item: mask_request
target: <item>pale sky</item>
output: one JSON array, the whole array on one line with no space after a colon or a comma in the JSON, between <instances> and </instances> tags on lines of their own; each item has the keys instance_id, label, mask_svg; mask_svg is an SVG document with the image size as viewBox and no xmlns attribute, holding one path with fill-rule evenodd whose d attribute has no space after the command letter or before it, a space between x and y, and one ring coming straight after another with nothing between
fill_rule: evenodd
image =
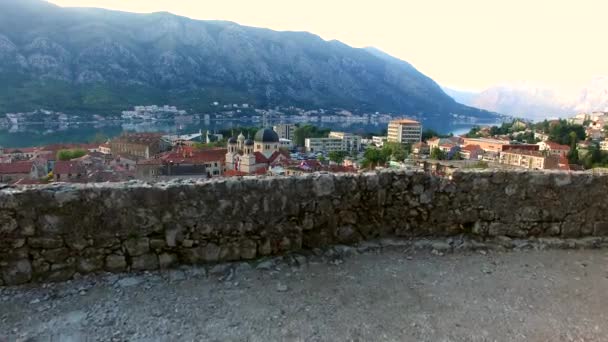
<instances>
[{"instance_id":1,"label":"pale sky","mask_svg":"<svg viewBox=\"0 0 608 342\"><path fill-rule=\"evenodd\" d=\"M49 0L61 6L97 7L142 13L164 11L196 19L212 19L233 21L244 25L270 28L277 30L308 31L328 40L336 39L355 47L374 46L392 55L407 61L442 85L463 89L480 90L498 83L513 82L528 82L564 86L569 86L588 81L595 76L608 75L608 25L606 19L608 0L289 0Z\"/></svg>"}]
</instances>

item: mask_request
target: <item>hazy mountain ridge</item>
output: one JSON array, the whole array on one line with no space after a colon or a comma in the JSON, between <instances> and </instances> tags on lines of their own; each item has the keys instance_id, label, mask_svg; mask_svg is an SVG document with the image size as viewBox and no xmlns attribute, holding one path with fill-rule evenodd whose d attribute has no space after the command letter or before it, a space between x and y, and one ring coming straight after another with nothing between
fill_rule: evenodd
<instances>
[{"instance_id":1,"label":"hazy mountain ridge","mask_svg":"<svg viewBox=\"0 0 608 342\"><path fill-rule=\"evenodd\" d=\"M596 77L586 84L580 87L561 88L544 85L542 86L524 83L498 85L477 93L465 93L444 87L444 90L457 101L468 105L513 116L535 119L540 119L550 117L559 117L569 116L579 112L608 111L608 77Z\"/></svg>"},{"instance_id":2,"label":"hazy mountain ridge","mask_svg":"<svg viewBox=\"0 0 608 342\"><path fill-rule=\"evenodd\" d=\"M0 85L5 89L0 96L0 111L16 111L42 108L75 111L116 111L138 104L174 104L186 109L205 110L210 101L247 102L263 107L278 105L296 105L304 107L336 107L364 111L384 111L410 115L419 114L431 116L457 114L473 117L494 117L490 113L458 104L445 94L437 84L407 63L388 56L379 56L379 52L353 48L336 41L326 41L315 35L304 32L278 32L267 29L247 27L225 21L197 21L167 13L137 14L87 8L61 8L38 0L0 0Z\"/></svg>"}]
</instances>

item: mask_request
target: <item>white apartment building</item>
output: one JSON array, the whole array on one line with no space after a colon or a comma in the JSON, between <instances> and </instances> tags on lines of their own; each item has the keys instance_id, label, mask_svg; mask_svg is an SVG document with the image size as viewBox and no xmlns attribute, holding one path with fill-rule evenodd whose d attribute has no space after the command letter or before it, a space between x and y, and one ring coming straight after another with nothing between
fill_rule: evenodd
<instances>
[{"instance_id":1,"label":"white apartment building","mask_svg":"<svg viewBox=\"0 0 608 342\"><path fill-rule=\"evenodd\" d=\"M400 119L391 121L388 126L388 135L387 142L396 142L404 144L413 144L421 141L422 135L422 125L418 121L407 119Z\"/></svg>"},{"instance_id":2,"label":"white apartment building","mask_svg":"<svg viewBox=\"0 0 608 342\"><path fill-rule=\"evenodd\" d=\"M343 145L343 151L359 151L361 148L361 143L362 137L351 133L341 132L337 132L331 131L328 138L337 138L342 140Z\"/></svg>"},{"instance_id":3,"label":"white apartment building","mask_svg":"<svg viewBox=\"0 0 608 342\"><path fill-rule=\"evenodd\" d=\"M284 148L289 149L293 148L293 144L292 140L288 139L280 138L279 140L279 144L280 148Z\"/></svg>"},{"instance_id":4,"label":"white apartment building","mask_svg":"<svg viewBox=\"0 0 608 342\"><path fill-rule=\"evenodd\" d=\"M339 132L330 132L329 137L325 138L305 138L305 147L307 152L326 152L343 151L347 152L358 151L361 149L361 137L351 133Z\"/></svg>"},{"instance_id":5,"label":"white apartment building","mask_svg":"<svg viewBox=\"0 0 608 342\"><path fill-rule=\"evenodd\" d=\"M294 137L295 128L296 128L294 124L278 124L273 127L273 130L278 134L280 139L287 139L292 140L296 137Z\"/></svg>"},{"instance_id":6,"label":"white apartment building","mask_svg":"<svg viewBox=\"0 0 608 342\"><path fill-rule=\"evenodd\" d=\"M372 142L378 147L383 147L384 143L387 141L387 137L385 136L372 136Z\"/></svg>"},{"instance_id":7,"label":"white apartment building","mask_svg":"<svg viewBox=\"0 0 608 342\"><path fill-rule=\"evenodd\" d=\"M344 151L343 146L342 139L336 138L305 138L305 145L306 151L311 152L325 152Z\"/></svg>"}]
</instances>

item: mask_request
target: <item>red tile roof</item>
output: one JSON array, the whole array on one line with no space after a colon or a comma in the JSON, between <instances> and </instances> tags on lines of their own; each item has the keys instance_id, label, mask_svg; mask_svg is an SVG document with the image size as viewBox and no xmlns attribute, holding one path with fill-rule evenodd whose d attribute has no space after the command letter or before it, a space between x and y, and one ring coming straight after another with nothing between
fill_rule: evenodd
<instances>
[{"instance_id":1,"label":"red tile roof","mask_svg":"<svg viewBox=\"0 0 608 342\"><path fill-rule=\"evenodd\" d=\"M241 171L233 170L226 170L226 172L224 174L225 177L243 176L249 175L246 173Z\"/></svg>"},{"instance_id":2,"label":"red tile roof","mask_svg":"<svg viewBox=\"0 0 608 342\"><path fill-rule=\"evenodd\" d=\"M268 158L267 158L260 152L254 152L254 153L256 164L267 163L269 162Z\"/></svg>"},{"instance_id":3,"label":"red tile roof","mask_svg":"<svg viewBox=\"0 0 608 342\"><path fill-rule=\"evenodd\" d=\"M70 174L74 175L79 174L84 174L86 171L85 167L81 164L77 162L71 161L56 161L54 167L53 172L55 175L66 174Z\"/></svg>"},{"instance_id":4,"label":"red tile roof","mask_svg":"<svg viewBox=\"0 0 608 342\"><path fill-rule=\"evenodd\" d=\"M227 149L206 149L198 150L186 147L177 151L173 151L169 153L165 154L160 157L163 161L167 162L182 163L202 164L212 162L224 162L226 157Z\"/></svg>"},{"instance_id":5,"label":"red tile roof","mask_svg":"<svg viewBox=\"0 0 608 342\"><path fill-rule=\"evenodd\" d=\"M20 153L33 153L39 149L36 147L28 147L26 148L19 148L5 149L5 153L7 154Z\"/></svg>"},{"instance_id":6,"label":"red tile roof","mask_svg":"<svg viewBox=\"0 0 608 342\"><path fill-rule=\"evenodd\" d=\"M463 147L462 150L463 151L473 152L474 151L481 150L481 147L478 145L467 145Z\"/></svg>"},{"instance_id":7,"label":"red tile roof","mask_svg":"<svg viewBox=\"0 0 608 342\"><path fill-rule=\"evenodd\" d=\"M33 163L32 161L23 161L25 162L4 163L0 164L0 174L29 174L31 170Z\"/></svg>"},{"instance_id":8,"label":"red tile roof","mask_svg":"<svg viewBox=\"0 0 608 342\"><path fill-rule=\"evenodd\" d=\"M567 145L561 145L561 144L549 141L546 141L545 144L552 150L570 151L570 147Z\"/></svg>"}]
</instances>

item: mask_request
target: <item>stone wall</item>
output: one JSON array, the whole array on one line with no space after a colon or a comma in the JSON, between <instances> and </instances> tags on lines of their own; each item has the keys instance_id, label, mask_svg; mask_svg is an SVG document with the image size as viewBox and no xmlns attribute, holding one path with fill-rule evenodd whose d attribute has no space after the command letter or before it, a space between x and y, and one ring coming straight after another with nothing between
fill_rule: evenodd
<instances>
[{"instance_id":1,"label":"stone wall","mask_svg":"<svg viewBox=\"0 0 608 342\"><path fill-rule=\"evenodd\" d=\"M248 259L295 250L339 243L344 244L380 237L444 236L462 234L480 237L505 236L522 238L543 236L570 237L608 235L607 199L608 177L578 173L510 172L470 171L454 173L452 179L438 178L424 173L387 172L365 174L316 174L298 177L223 179L195 182L181 182L153 184L137 183L74 185L55 185L26 188L4 188L0 193L0 285L69 279L77 273L83 274L92 272L161 269L177 265Z\"/></svg>"}]
</instances>

